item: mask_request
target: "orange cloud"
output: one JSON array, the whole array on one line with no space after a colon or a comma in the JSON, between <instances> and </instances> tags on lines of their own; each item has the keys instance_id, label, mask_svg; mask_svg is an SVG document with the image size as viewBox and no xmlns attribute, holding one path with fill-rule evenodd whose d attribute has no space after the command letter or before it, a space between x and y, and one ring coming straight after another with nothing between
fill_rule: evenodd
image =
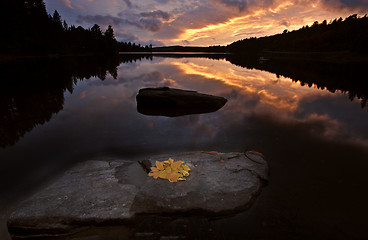
<instances>
[{"instance_id":1,"label":"orange cloud","mask_svg":"<svg viewBox=\"0 0 368 240\"><path fill-rule=\"evenodd\" d=\"M192 28L184 29L182 33L176 38L172 40L175 45L184 41L188 42L192 45L203 45L228 44L239 39L251 37L258 37L280 33L286 28L289 30L293 30L298 29L305 25L310 25L315 21L321 21L340 17L340 15L336 15L336 12L331 12L326 9L326 4L320 1L314 0L310 1L275 1L274 4L266 7L255 8L251 11L246 11L240 16L233 17L223 22L212 24L197 28Z\"/></svg>"},{"instance_id":2,"label":"orange cloud","mask_svg":"<svg viewBox=\"0 0 368 240\"><path fill-rule=\"evenodd\" d=\"M65 6L71 9L73 9L72 2L71 4L71 0L64 0L63 2Z\"/></svg>"}]
</instances>

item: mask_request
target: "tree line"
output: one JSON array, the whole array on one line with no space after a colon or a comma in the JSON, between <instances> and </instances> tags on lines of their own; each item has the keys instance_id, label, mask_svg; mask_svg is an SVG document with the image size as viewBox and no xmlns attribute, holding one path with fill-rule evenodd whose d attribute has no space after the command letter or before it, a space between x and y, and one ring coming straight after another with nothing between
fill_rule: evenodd
<instances>
[{"instance_id":1,"label":"tree line","mask_svg":"<svg viewBox=\"0 0 368 240\"><path fill-rule=\"evenodd\" d=\"M0 12L2 35L0 39L0 52L5 54L26 55L62 54L77 53L98 53L115 52L117 45L111 25L103 32L96 23L91 29L85 29L81 27L69 26L66 21L62 21L60 14L56 11L51 15L47 13L45 3L41 0L2 0L6 2L2 6Z\"/></svg>"},{"instance_id":2,"label":"tree line","mask_svg":"<svg viewBox=\"0 0 368 240\"><path fill-rule=\"evenodd\" d=\"M152 52L152 44L143 46L144 45L138 44L137 44L129 42L119 42L118 45L118 51L121 52Z\"/></svg>"},{"instance_id":3,"label":"tree line","mask_svg":"<svg viewBox=\"0 0 368 240\"><path fill-rule=\"evenodd\" d=\"M252 53L258 53L265 50L272 51L283 51L306 52L321 52L348 51L358 53L368 53L368 16L358 17L356 13L344 19L341 18L332 20L327 23L327 19L320 23L317 21L310 26L304 26L297 30L292 31L284 30L283 33L259 38L253 37L237 41L232 43L227 46L227 50L231 52Z\"/></svg>"},{"instance_id":4,"label":"tree line","mask_svg":"<svg viewBox=\"0 0 368 240\"><path fill-rule=\"evenodd\" d=\"M114 54L120 51L146 51L153 47L136 45L131 43L118 42L115 38L113 28L109 25L104 32L97 23L91 28L86 29L80 26L68 25L66 21L63 21L59 13L55 10L53 14L48 14L43 0L3 0L0 10L0 25L2 33L0 39L0 54L11 55L36 55L59 54Z\"/></svg>"}]
</instances>

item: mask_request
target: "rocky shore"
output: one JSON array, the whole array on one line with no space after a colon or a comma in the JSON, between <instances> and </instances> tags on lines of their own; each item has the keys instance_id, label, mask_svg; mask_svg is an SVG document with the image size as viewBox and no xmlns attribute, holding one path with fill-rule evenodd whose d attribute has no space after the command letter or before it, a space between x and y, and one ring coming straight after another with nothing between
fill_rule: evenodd
<instances>
[{"instance_id":1,"label":"rocky shore","mask_svg":"<svg viewBox=\"0 0 368 240\"><path fill-rule=\"evenodd\" d=\"M156 161L163 161L169 158L184 161L192 170L186 180L173 183L163 179L154 179L148 176L142 167L136 162L122 160L106 161L91 160L80 164L69 170L59 179L45 189L37 193L23 202L11 215L8 221L8 227L10 234L14 237L33 237L58 236L73 233L90 226L132 223L137 218L146 215L179 214L200 214L206 216L218 216L237 212L247 209L254 201L268 179L268 165L261 155L253 152L241 153L195 152L185 152L171 155L159 155L144 159L154 165Z\"/></svg>"}]
</instances>

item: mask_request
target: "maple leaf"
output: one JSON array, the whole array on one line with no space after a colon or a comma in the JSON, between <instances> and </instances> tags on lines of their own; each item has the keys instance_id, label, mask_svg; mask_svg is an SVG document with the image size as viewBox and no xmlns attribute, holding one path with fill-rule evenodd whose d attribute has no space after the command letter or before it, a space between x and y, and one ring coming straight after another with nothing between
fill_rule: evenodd
<instances>
[{"instance_id":1,"label":"maple leaf","mask_svg":"<svg viewBox=\"0 0 368 240\"><path fill-rule=\"evenodd\" d=\"M180 171L182 174L182 175L186 177L187 176L189 176L189 171L191 171L191 169L186 165L181 165L180 167Z\"/></svg>"},{"instance_id":2,"label":"maple leaf","mask_svg":"<svg viewBox=\"0 0 368 240\"><path fill-rule=\"evenodd\" d=\"M154 177L152 178L157 179L159 176L160 170L159 169L155 167L151 167L151 171L152 172L148 173L148 175Z\"/></svg>"},{"instance_id":3,"label":"maple leaf","mask_svg":"<svg viewBox=\"0 0 368 240\"><path fill-rule=\"evenodd\" d=\"M164 167L162 162L156 161L156 165L159 170L164 170Z\"/></svg>"},{"instance_id":4,"label":"maple leaf","mask_svg":"<svg viewBox=\"0 0 368 240\"><path fill-rule=\"evenodd\" d=\"M184 176L185 177L189 176L189 171L192 171L191 170L187 165L183 165L184 161L174 161L174 159L170 158L167 160L162 162L156 161L156 167L151 167L151 171L148 175L153 177L155 179L160 178L169 180L171 182L176 182L179 180L185 180Z\"/></svg>"}]
</instances>

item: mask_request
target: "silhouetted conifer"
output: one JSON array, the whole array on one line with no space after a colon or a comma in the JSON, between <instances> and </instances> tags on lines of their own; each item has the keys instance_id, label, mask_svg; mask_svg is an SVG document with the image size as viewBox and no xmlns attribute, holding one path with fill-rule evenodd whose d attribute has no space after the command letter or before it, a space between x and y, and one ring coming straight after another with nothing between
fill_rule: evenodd
<instances>
[{"instance_id":1,"label":"silhouetted conifer","mask_svg":"<svg viewBox=\"0 0 368 240\"><path fill-rule=\"evenodd\" d=\"M81 27L70 26L61 18L60 14L56 11L51 15L47 14L46 7L43 0L3 0L0 10L0 28L2 32L0 39L0 54L23 55L66 54L107 54L116 53L117 43L114 37L111 25L106 32L108 37L102 34L100 27L96 24L90 29L85 29Z\"/></svg>"},{"instance_id":2,"label":"silhouetted conifer","mask_svg":"<svg viewBox=\"0 0 368 240\"><path fill-rule=\"evenodd\" d=\"M348 51L356 53L368 54L368 49L367 45L368 39L368 20L367 16L362 17L358 17L356 13L343 20L343 18L335 19L329 23L325 20L321 23L315 22L310 26L305 26L297 30L291 31L285 31L281 34L257 38L250 38L237 41L227 46L228 50L235 53L257 53L266 50L272 51L317 52Z\"/></svg>"}]
</instances>

